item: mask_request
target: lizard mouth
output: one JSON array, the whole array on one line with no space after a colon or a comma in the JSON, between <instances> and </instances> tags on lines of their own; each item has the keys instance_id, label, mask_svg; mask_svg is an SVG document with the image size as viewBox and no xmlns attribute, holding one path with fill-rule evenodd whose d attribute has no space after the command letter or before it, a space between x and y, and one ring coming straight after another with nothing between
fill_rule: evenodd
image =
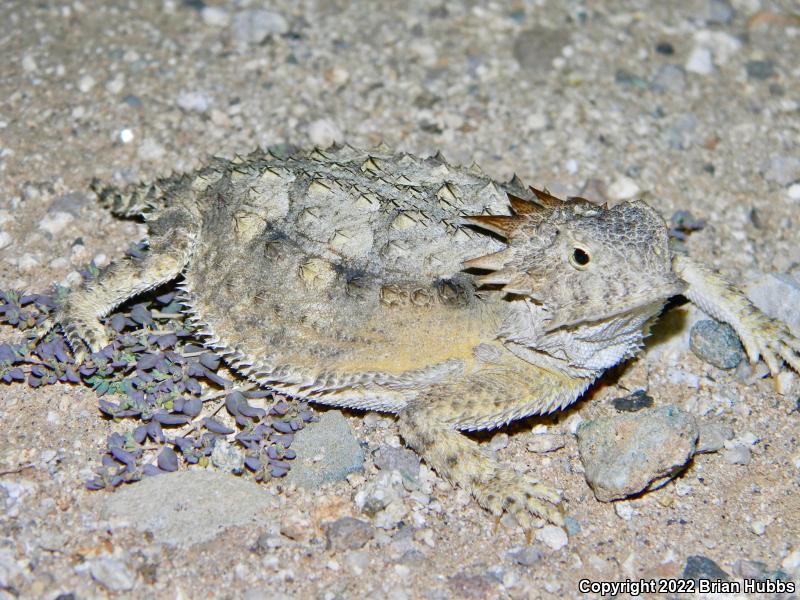
<instances>
[{"instance_id":1,"label":"lizard mouth","mask_svg":"<svg viewBox=\"0 0 800 600\"><path fill-rule=\"evenodd\" d=\"M686 285L675 276L658 284L648 285L622 299L610 299L597 310L591 311L589 315L585 317L585 309L575 310L580 308L576 303L559 307L551 312L546 322L544 329L547 334L558 329L574 327L583 324L597 323L615 319L626 321L631 317L645 313L653 314L657 313L668 299L684 292Z\"/></svg>"}]
</instances>

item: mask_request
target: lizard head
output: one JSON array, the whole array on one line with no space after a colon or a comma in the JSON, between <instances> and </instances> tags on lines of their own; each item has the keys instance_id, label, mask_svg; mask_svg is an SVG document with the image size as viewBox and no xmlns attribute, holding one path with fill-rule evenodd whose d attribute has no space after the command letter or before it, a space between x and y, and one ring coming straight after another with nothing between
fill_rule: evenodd
<instances>
[{"instance_id":1,"label":"lizard head","mask_svg":"<svg viewBox=\"0 0 800 600\"><path fill-rule=\"evenodd\" d=\"M560 336L590 337L607 345L616 343L626 331L641 336L645 323L659 311L668 298L683 291L683 285L673 272L666 225L656 211L643 202L626 202L609 209L576 197L563 201L534 189L535 199L526 200L509 195L513 215L483 215L468 218L471 223L506 238L507 247L499 252L467 261L464 266L491 271L477 279L479 285L492 285L507 293L510 300L523 300L534 321L525 327L526 346L541 345L542 339L558 332Z\"/></svg>"}]
</instances>

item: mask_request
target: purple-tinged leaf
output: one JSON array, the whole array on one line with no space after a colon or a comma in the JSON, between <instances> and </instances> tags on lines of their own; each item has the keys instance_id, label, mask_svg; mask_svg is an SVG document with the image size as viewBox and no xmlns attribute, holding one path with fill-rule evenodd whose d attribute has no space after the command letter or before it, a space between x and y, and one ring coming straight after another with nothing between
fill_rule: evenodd
<instances>
[{"instance_id":1,"label":"purple-tinged leaf","mask_svg":"<svg viewBox=\"0 0 800 600\"><path fill-rule=\"evenodd\" d=\"M93 478L85 482L85 487L90 490L95 491L104 489L106 486L102 479L97 478Z\"/></svg>"},{"instance_id":2,"label":"purple-tinged leaf","mask_svg":"<svg viewBox=\"0 0 800 600\"><path fill-rule=\"evenodd\" d=\"M154 420L162 425L170 426L183 425L189 422L191 418L187 415L183 415L164 413L158 413L154 415Z\"/></svg>"},{"instance_id":3,"label":"purple-tinged leaf","mask_svg":"<svg viewBox=\"0 0 800 600\"><path fill-rule=\"evenodd\" d=\"M129 467L135 466L136 462L136 458L134 454L123 449L115 446L108 450L115 459Z\"/></svg>"},{"instance_id":4,"label":"purple-tinged leaf","mask_svg":"<svg viewBox=\"0 0 800 600\"><path fill-rule=\"evenodd\" d=\"M245 465L248 469L252 471L258 471L261 467L261 461L257 458L247 456L244 461Z\"/></svg>"},{"instance_id":5,"label":"purple-tinged leaf","mask_svg":"<svg viewBox=\"0 0 800 600\"><path fill-rule=\"evenodd\" d=\"M204 371L204 377L221 387L226 387L232 382L206 369Z\"/></svg>"},{"instance_id":6,"label":"purple-tinged leaf","mask_svg":"<svg viewBox=\"0 0 800 600\"><path fill-rule=\"evenodd\" d=\"M146 476L154 476L159 475L164 472L155 465L149 463L144 465L142 469L142 473Z\"/></svg>"},{"instance_id":7,"label":"purple-tinged leaf","mask_svg":"<svg viewBox=\"0 0 800 600\"><path fill-rule=\"evenodd\" d=\"M205 367L213 371L217 370L219 368L221 360L220 357L210 352L206 352L199 356L199 362Z\"/></svg>"},{"instance_id":8,"label":"purple-tinged leaf","mask_svg":"<svg viewBox=\"0 0 800 600\"><path fill-rule=\"evenodd\" d=\"M210 432L223 435L228 435L235 432L235 430L228 427L213 418L208 417L204 419L204 425Z\"/></svg>"},{"instance_id":9,"label":"purple-tinged leaf","mask_svg":"<svg viewBox=\"0 0 800 600\"><path fill-rule=\"evenodd\" d=\"M136 443L140 444L144 443L147 436L147 426L139 426L134 429L132 436Z\"/></svg>"},{"instance_id":10,"label":"purple-tinged leaf","mask_svg":"<svg viewBox=\"0 0 800 600\"><path fill-rule=\"evenodd\" d=\"M158 456L157 461L158 467L163 470L169 472L173 472L178 470L179 462L176 453L170 447L165 447Z\"/></svg>"},{"instance_id":11,"label":"purple-tinged leaf","mask_svg":"<svg viewBox=\"0 0 800 600\"><path fill-rule=\"evenodd\" d=\"M190 398L184 403L183 410L184 414L188 415L191 417L195 417L201 413L203 407L203 403L200 399L194 398Z\"/></svg>"}]
</instances>

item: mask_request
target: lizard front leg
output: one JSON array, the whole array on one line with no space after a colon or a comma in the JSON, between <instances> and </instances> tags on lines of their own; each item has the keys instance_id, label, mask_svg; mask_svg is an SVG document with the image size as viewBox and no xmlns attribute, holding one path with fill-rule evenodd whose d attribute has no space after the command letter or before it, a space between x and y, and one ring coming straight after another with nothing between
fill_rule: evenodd
<instances>
[{"instance_id":1,"label":"lizard front leg","mask_svg":"<svg viewBox=\"0 0 800 600\"><path fill-rule=\"evenodd\" d=\"M732 326L742 342L751 363L755 363L762 357L774 377L781 371L781 362L784 361L796 371L800 373L800 340L791 332L785 324L764 314L747 299L744 294L714 272L683 255L676 254L673 259L673 266L676 274L688 284L685 296L702 310L716 319Z\"/></svg>"},{"instance_id":2,"label":"lizard front leg","mask_svg":"<svg viewBox=\"0 0 800 600\"><path fill-rule=\"evenodd\" d=\"M550 412L575 400L592 381L588 379L577 379L551 373L519 361L519 367L475 373L455 382L432 386L399 413L399 423L402 436L440 476L470 492L482 506L498 517L505 511L514 515L518 523L528 531L532 526L532 517L537 516L559 525L563 523L563 513L560 506L560 495L553 489L500 463L476 443L461 434L460 430L490 429L529 415Z\"/></svg>"},{"instance_id":3,"label":"lizard front leg","mask_svg":"<svg viewBox=\"0 0 800 600\"><path fill-rule=\"evenodd\" d=\"M81 361L87 349L97 351L109 343L100 320L116 307L128 299L177 277L187 263L194 238L192 231L173 226L185 219L180 209L171 209L162 216L153 228L159 235L151 237L148 252L140 259L126 259L113 263L94 280L89 281L70 293L54 317L54 322L61 325L77 360Z\"/></svg>"}]
</instances>

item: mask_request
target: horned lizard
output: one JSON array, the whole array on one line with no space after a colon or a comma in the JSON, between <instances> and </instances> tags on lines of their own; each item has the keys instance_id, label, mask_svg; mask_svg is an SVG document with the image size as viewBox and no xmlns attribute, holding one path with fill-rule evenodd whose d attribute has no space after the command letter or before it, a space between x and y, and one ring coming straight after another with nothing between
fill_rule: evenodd
<instances>
[{"instance_id":1,"label":"horned lizard","mask_svg":"<svg viewBox=\"0 0 800 600\"><path fill-rule=\"evenodd\" d=\"M781 323L764 316L739 292L712 271L671 250L666 225L655 210L639 200L607 208L576 197L563 201L514 180L500 185L475 168L452 167L439 155L428 158L341 146L279 155L263 151L232 160L215 159L200 171L122 190L96 188L100 197L117 216L143 215L149 229L149 250L143 258L121 260L68 296L57 316L77 356L108 343L100 319L125 300L177 277L191 322L232 368L263 386L326 405L397 413L402 438L440 475L471 492L480 505L499 516L507 510L527 529L535 515L561 524L560 494L498 462L459 431L489 430L530 415L554 412L574 402L605 370L636 354L668 298L681 293L710 315L734 326L752 362L763 358L774 376L785 362L800 370L800 341Z\"/></svg>"}]
</instances>

